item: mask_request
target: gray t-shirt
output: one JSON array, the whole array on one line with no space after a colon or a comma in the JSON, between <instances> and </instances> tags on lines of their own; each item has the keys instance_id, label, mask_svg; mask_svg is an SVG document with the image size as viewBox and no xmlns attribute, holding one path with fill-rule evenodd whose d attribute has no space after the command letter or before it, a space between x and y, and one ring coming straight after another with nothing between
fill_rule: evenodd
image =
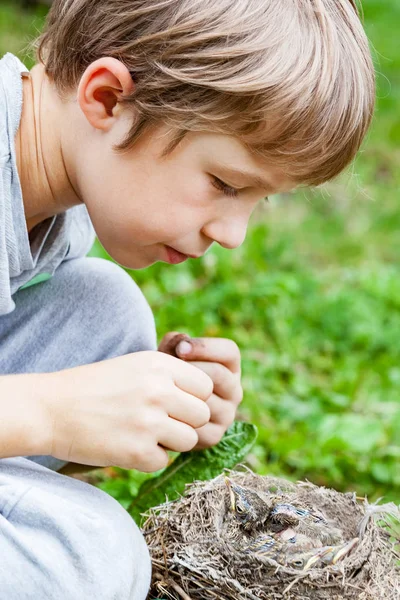
<instances>
[{"instance_id":1,"label":"gray t-shirt","mask_svg":"<svg viewBox=\"0 0 400 600\"><path fill-rule=\"evenodd\" d=\"M85 206L81 205L70 209L41 223L34 228L29 236L26 224L21 186L16 161L15 139L20 123L23 98L22 76L29 71L14 55L7 53L0 61L0 316L12 312L15 308L12 295L20 289L49 278L63 261L83 256L90 250L95 238L95 234Z\"/></svg>"}]
</instances>

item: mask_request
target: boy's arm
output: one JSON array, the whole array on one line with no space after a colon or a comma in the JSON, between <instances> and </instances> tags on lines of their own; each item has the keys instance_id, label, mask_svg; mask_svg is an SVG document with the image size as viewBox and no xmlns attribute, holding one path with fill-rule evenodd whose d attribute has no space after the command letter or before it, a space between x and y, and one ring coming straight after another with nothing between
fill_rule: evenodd
<instances>
[{"instance_id":1,"label":"boy's arm","mask_svg":"<svg viewBox=\"0 0 400 600\"><path fill-rule=\"evenodd\" d=\"M0 434L0 458L46 454L49 447L49 440L51 433L51 425L48 421L48 415L41 397L41 390L45 389L46 374L25 374L21 375L6 375L0 376L0 417L1 421Z\"/></svg>"},{"instance_id":2,"label":"boy's arm","mask_svg":"<svg viewBox=\"0 0 400 600\"><path fill-rule=\"evenodd\" d=\"M113 465L152 473L166 466L169 460L167 451L184 452L191 450L199 440L195 430L209 422L211 412L206 403L212 394L213 384L209 376L193 366L168 355L153 351L142 351L53 373L0 376L0 416L2 420L0 431L0 457L39 455L50 455L66 462L103 467Z\"/></svg>"},{"instance_id":3,"label":"boy's arm","mask_svg":"<svg viewBox=\"0 0 400 600\"><path fill-rule=\"evenodd\" d=\"M46 454L49 445L48 441L50 428L47 426L45 410L41 407L41 394L39 390L45 389L46 374L26 374L22 375L14 375L0 376L0 413L1 417L0 440L0 458L19 456L41 455ZM68 462L59 472L66 475L86 472L100 468Z\"/></svg>"}]
</instances>

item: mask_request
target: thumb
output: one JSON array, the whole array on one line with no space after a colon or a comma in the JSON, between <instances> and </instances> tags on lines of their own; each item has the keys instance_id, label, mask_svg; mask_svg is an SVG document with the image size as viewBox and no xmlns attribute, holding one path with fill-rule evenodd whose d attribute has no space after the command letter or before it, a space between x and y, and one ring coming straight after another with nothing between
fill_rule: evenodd
<instances>
[{"instance_id":1,"label":"thumb","mask_svg":"<svg viewBox=\"0 0 400 600\"><path fill-rule=\"evenodd\" d=\"M162 352L166 353L172 356L183 359L190 355L193 345L192 339L186 334L174 332L169 332L163 339L159 346L158 350Z\"/></svg>"}]
</instances>

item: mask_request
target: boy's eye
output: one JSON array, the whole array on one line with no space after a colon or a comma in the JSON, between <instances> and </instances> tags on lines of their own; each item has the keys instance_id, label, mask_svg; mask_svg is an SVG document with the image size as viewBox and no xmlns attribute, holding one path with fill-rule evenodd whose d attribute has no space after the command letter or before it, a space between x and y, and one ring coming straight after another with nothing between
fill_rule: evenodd
<instances>
[{"instance_id":1,"label":"boy's eye","mask_svg":"<svg viewBox=\"0 0 400 600\"><path fill-rule=\"evenodd\" d=\"M237 197L239 192L239 190L234 188L230 186L220 179L214 176L212 178L212 185L222 192L226 195L232 197Z\"/></svg>"}]
</instances>

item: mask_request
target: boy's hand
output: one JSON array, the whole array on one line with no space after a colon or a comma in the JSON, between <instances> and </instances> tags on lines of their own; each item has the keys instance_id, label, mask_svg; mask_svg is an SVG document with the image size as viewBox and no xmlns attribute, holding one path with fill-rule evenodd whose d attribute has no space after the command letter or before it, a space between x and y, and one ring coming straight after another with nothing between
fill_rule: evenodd
<instances>
[{"instance_id":1,"label":"boy's hand","mask_svg":"<svg viewBox=\"0 0 400 600\"><path fill-rule=\"evenodd\" d=\"M166 354L158 352L139 352L108 360L46 375L43 389L39 390L48 419L48 442L46 446L46 453L62 460L95 466L116 466L148 472L156 471L168 465L168 450L183 452L193 449L198 441L197 429L209 422L210 412L206 402L212 394L213 384L209 376L193 366Z\"/></svg>"},{"instance_id":2,"label":"boy's hand","mask_svg":"<svg viewBox=\"0 0 400 600\"><path fill-rule=\"evenodd\" d=\"M199 439L195 449L200 449L210 447L218 443L235 418L237 408L243 397L243 392L241 384L241 360L239 348L232 340L220 338L191 338L187 335L171 332L164 337L159 346L159 351L176 356L196 367L208 375L212 380L214 385L212 394L207 401L211 413L210 422L197 429Z\"/></svg>"}]
</instances>

